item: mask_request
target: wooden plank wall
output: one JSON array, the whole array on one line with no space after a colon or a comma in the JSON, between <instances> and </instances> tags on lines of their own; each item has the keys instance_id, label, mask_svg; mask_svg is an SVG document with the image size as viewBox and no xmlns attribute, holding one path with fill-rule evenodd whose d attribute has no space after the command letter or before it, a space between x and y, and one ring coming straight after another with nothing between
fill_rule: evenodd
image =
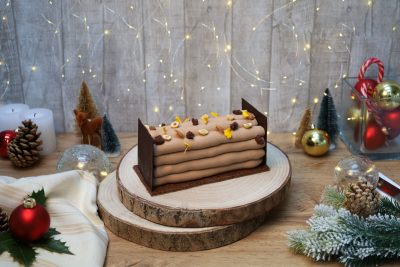
<instances>
[{"instance_id":1,"label":"wooden plank wall","mask_svg":"<svg viewBox=\"0 0 400 267\"><path fill-rule=\"evenodd\" d=\"M395 0L380 1L366 0L204 0L200 1L182 0L41 0L28 2L7 0L0 3L0 103L24 102L33 107L44 107L52 109L55 115L57 132L74 132L74 119L72 111L75 106L80 85L83 79L87 81L100 112L108 114L117 131L136 131L138 117L149 123L170 122L176 116L198 116L211 111L225 113L240 106L240 99L244 97L270 116L270 131L294 131L306 106L310 105L316 117L319 109L318 104L324 89L329 87L338 102L343 76L355 76L362 62L368 57L376 56L384 61L387 75L400 75L400 17L399 2ZM368 74L375 75L376 70L372 69Z\"/></svg>"}]
</instances>

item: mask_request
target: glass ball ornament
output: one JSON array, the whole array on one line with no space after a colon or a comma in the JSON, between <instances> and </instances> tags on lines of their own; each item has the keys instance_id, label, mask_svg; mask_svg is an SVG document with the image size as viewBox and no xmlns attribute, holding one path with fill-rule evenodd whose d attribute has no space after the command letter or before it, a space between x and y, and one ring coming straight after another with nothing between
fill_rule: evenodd
<instances>
[{"instance_id":1,"label":"glass ball ornament","mask_svg":"<svg viewBox=\"0 0 400 267\"><path fill-rule=\"evenodd\" d=\"M347 187L351 183L355 183L359 181L366 181L370 183L375 189L378 183L379 177L379 173L372 161L365 157L355 156L350 156L343 159L339 162L335 168L335 173L336 181L339 187L343 188Z\"/></svg>"},{"instance_id":2,"label":"glass ball ornament","mask_svg":"<svg viewBox=\"0 0 400 267\"><path fill-rule=\"evenodd\" d=\"M104 152L94 146L81 144L80 145L76 145L66 150L63 154L59 160L57 164L57 171L60 172L72 170L81 170L90 172L101 182L112 170L112 166L108 158Z\"/></svg>"}]
</instances>

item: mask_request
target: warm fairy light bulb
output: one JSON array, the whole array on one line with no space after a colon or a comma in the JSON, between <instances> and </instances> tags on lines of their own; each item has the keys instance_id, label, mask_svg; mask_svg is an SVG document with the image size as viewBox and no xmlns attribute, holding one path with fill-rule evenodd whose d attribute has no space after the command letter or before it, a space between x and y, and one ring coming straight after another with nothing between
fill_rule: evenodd
<instances>
[{"instance_id":1,"label":"warm fairy light bulb","mask_svg":"<svg viewBox=\"0 0 400 267\"><path fill-rule=\"evenodd\" d=\"M134 6L131 5L130 8L132 11L134 8Z\"/></svg>"},{"instance_id":2,"label":"warm fairy light bulb","mask_svg":"<svg viewBox=\"0 0 400 267\"><path fill-rule=\"evenodd\" d=\"M258 69L257 71L256 69L255 72L258 76L259 72Z\"/></svg>"},{"instance_id":3,"label":"warm fairy light bulb","mask_svg":"<svg viewBox=\"0 0 400 267\"><path fill-rule=\"evenodd\" d=\"M175 79L173 81L174 83L178 83L176 82L179 80Z\"/></svg>"},{"instance_id":4,"label":"warm fairy light bulb","mask_svg":"<svg viewBox=\"0 0 400 267\"><path fill-rule=\"evenodd\" d=\"M338 84L335 84L334 88L338 88Z\"/></svg>"},{"instance_id":5,"label":"warm fairy light bulb","mask_svg":"<svg viewBox=\"0 0 400 267\"><path fill-rule=\"evenodd\" d=\"M151 65L149 62L147 65L148 69Z\"/></svg>"},{"instance_id":6,"label":"warm fairy light bulb","mask_svg":"<svg viewBox=\"0 0 400 267\"><path fill-rule=\"evenodd\" d=\"M170 73L170 77L172 78L173 77L173 73Z\"/></svg>"},{"instance_id":7,"label":"warm fairy light bulb","mask_svg":"<svg viewBox=\"0 0 400 267\"><path fill-rule=\"evenodd\" d=\"M266 111L265 110L264 115L268 115L268 112Z\"/></svg>"},{"instance_id":8,"label":"warm fairy light bulb","mask_svg":"<svg viewBox=\"0 0 400 267\"><path fill-rule=\"evenodd\" d=\"M86 71L82 70L82 74L85 74L85 72Z\"/></svg>"},{"instance_id":9,"label":"warm fairy light bulb","mask_svg":"<svg viewBox=\"0 0 400 267\"><path fill-rule=\"evenodd\" d=\"M77 167L79 169L84 169L82 168L86 165L85 164L84 162L78 162Z\"/></svg>"},{"instance_id":10,"label":"warm fairy light bulb","mask_svg":"<svg viewBox=\"0 0 400 267\"><path fill-rule=\"evenodd\" d=\"M80 58L82 58L82 55L80 54L78 54L78 58L82 59Z\"/></svg>"},{"instance_id":11,"label":"warm fairy light bulb","mask_svg":"<svg viewBox=\"0 0 400 267\"><path fill-rule=\"evenodd\" d=\"M130 92L130 88L127 88L127 91Z\"/></svg>"},{"instance_id":12,"label":"warm fairy light bulb","mask_svg":"<svg viewBox=\"0 0 400 267\"><path fill-rule=\"evenodd\" d=\"M8 79L6 83L7 83L8 86L10 83L10 81Z\"/></svg>"},{"instance_id":13,"label":"warm fairy light bulb","mask_svg":"<svg viewBox=\"0 0 400 267\"><path fill-rule=\"evenodd\" d=\"M204 90L206 88L203 86L201 86L201 90Z\"/></svg>"},{"instance_id":14,"label":"warm fairy light bulb","mask_svg":"<svg viewBox=\"0 0 400 267\"><path fill-rule=\"evenodd\" d=\"M0 61L0 66L3 65L3 61Z\"/></svg>"},{"instance_id":15,"label":"warm fairy light bulb","mask_svg":"<svg viewBox=\"0 0 400 267\"><path fill-rule=\"evenodd\" d=\"M328 44L328 49L331 50L333 48L329 45Z\"/></svg>"},{"instance_id":16,"label":"warm fairy light bulb","mask_svg":"<svg viewBox=\"0 0 400 267\"><path fill-rule=\"evenodd\" d=\"M256 31L256 27L253 27L252 30L255 31Z\"/></svg>"},{"instance_id":17,"label":"warm fairy light bulb","mask_svg":"<svg viewBox=\"0 0 400 267\"><path fill-rule=\"evenodd\" d=\"M198 106L201 107L203 105L200 103L198 103Z\"/></svg>"},{"instance_id":18,"label":"warm fairy light bulb","mask_svg":"<svg viewBox=\"0 0 400 267\"><path fill-rule=\"evenodd\" d=\"M211 68L211 65L209 64L206 65L208 66L206 67Z\"/></svg>"},{"instance_id":19,"label":"warm fairy light bulb","mask_svg":"<svg viewBox=\"0 0 400 267\"><path fill-rule=\"evenodd\" d=\"M304 84L301 82L299 82L298 85L301 86Z\"/></svg>"},{"instance_id":20,"label":"warm fairy light bulb","mask_svg":"<svg viewBox=\"0 0 400 267\"><path fill-rule=\"evenodd\" d=\"M2 19L4 21L8 18L5 16L3 16Z\"/></svg>"},{"instance_id":21,"label":"warm fairy light bulb","mask_svg":"<svg viewBox=\"0 0 400 267\"><path fill-rule=\"evenodd\" d=\"M61 77L64 78L65 76L66 75L62 74Z\"/></svg>"},{"instance_id":22,"label":"warm fairy light bulb","mask_svg":"<svg viewBox=\"0 0 400 267\"><path fill-rule=\"evenodd\" d=\"M218 92L221 88L219 87L217 87Z\"/></svg>"},{"instance_id":23,"label":"warm fairy light bulb","mask_svg":"<svg viewBox=\"0 0 400 267\"><path fill-rule=\"evenodd\" d=\"M318 98L314 98L314 100L313 100L316 105L319 101L319 99Z\"/></svg>"},{"instance_id":24,"label":"warm fairy light bulb","mask_svg":"<svg viewBox=\"0 0 400 267\"><path fill-rule=\"evenodd\" d=\"M66 62L68 63L70 61L67 57Z\"/></svg>"},{"instance_id":25,"label":"warm fairy light bulb","mask_svg":"<svg viewBox=\"0 0 400 267\"><path fill-rule=\"evenodd\" d=\"M293 133L292 131L292 135L295 136L296 134L295 130Z\"/></svg>"},{"instance_id":26,"label":"warm fairy light bulb","mask_svg":"<svg viewBox=\"0 0 400 267\"><path fill-rule=\"evenodd\" d=\"M168 77L165 75L163 75L163 78L166 79Z\"/></svg>"},{"instance_id":27,"label":"warm fairy light bulb","mask_svg":"<svg viewBox=\"0 0 400 267\"><path fill-rule=\"evenodd\" d=\"M180 99L183 100L184 98L185 97L181 96Z\"/></svg>"},{"instance_id":28,"label":"warm fairy light bulb","mask_svg":"<svg viewBox=\"0 0 400 267\"><path fill-rule=\"evenodd\" d=\"M340 31L339 36L342 37L343 37L343 35Z\"/></svg>"},{"instance_id":29,"label":"warm fairy light bulb","mask_svg":"<svg viewBox=\"0 0 400 267\"><path fill-rule=\"evenodd\" d=\"M344 74L343 73L342 78L346 78L347 76L348 75Z\"/></svg>"},{"instance_id":30,"label":"warm fairy light bulb","mask_svg":"<svg viewBox=\"0 0 400 267\"><path fill-rule=\"evenodd\" d=\"M37 68L34 64L31 68L32 71L36 71L37 69Z\"/></svg>"},{"instance_id":31,"label":"warm fairy light bulb","mask_svg":"<svg viewBox=\"0 0 400 267\"><path fill-rule=\"evenodd\" d=\"M136 34L136 39L139 39L140 38L140 34Z\"/></svg>"},{"instance_id":32,"label":"warm fairy light bulb","mask_svg":"<svg viewBox=\"0 0 400 267\"><path fill-rule=\"evenodd\" d=\"M224 53L225 52L227 52L231 50L231 46L232 45L229 44L225 45Z\"/></svg>"},{"instance_id":33,"label":"warm fairy light bulb","mask_svg":"<svg viewBox=\"0 0 400 267\"><path fill-rule=\"evenodd\" d=\"M154 112L157 113L159 112L159 107L157 106L154 107Z\"/></svg>"},{"instance_id":34,"label":"warm fairy light bulb","mask_svg":"<svg viewBox=\"0 0 400 267\"><path fill-rule=\"evenodd\" d=\"M97 78L96 77L95 73L94 75L92 75L93 78Z\"/></svg>"},{"instance_id":35,"label":"warm fairy light bulb","mask_svg":"<svg viewBox=\"0 0 400 267\"><path fill-rule=\"evenodd\" d=\"M306 51L307 50L311 48L311 47L310 43L306 43L304 47Z\"/></svg>"},{"instance_id":36,"label":"warm fairy light bulb","mask_svg":"<svg viewBox=\"0 0 400 267\"><path fill-rule=\"evenodd\" d=\"M292 102L294 105L297 101L297 99L296 98L292 98Z\"/></svg>"},{"instance_id":37,"label":"warm fairy light bulb","mask_svg":"<svg viewBox=\"0 0 400 267\"><path fill-rule=\"evenodd\" d=\"M368 1L367 5L370 6L372 6L372 1L370 1L372 0Z\"/></svg>"},{"instance_id":38,"label":"warm fairy light bulb","mask_svg":"<svg viewBox=\"0 0 400 267\"><path fill-rule=\"evenodd\" d=\"M286 79L287 79L287 76L284 76L281 78Z\"/></svg>"},{"instance_id":39,"label":"warm fairy light bulb","mask_svg":"<svg viewBox=\"0 0 400 267\"><path fill-rule=\"evenodd\" d=\"M255 87L255 84L250 84L251 87Z\"/></svg>"},{"instance_id":40,"label":"warm fairy light bulb","mask_svg":"<svg viewBox=\"0 0 400 267\"><path fill-rule=\"evenodd\" d=\"M396 26L393 26L392 31L396 31Z\"/></svg>"},{"instance_id":41,"label":"warm fairy light bulb","mask_svg":"<svg viewBox=\"0 0 400 267\"><path fill-rule=\"evenodd\" d=\"M267 135L271 134L270 133L270 131L267 131Z\"/></svg>"},{"instance_id":42,"label":"warm fairy light bulb","mask_svg":"<svg viewBox=\"0 0 400 267\"><path fill-rule=\"evenodd\" d=\"M106 29L105 31L104 29L104 34L106 35L110 34L110 30Z\"/></svg>"},{"instance_id":43,"label":"warm fairy light bulb","mask_svg":"<svg viewBox=\"0 0 400 267\"><path fill-rule=\"evenodd\" d=\"M186 41L187 40L191 39L191 35L187 34L185 36Z\"/></svg>"},{"instance_id":44,"label":"warm fairy light bulb","mask_svg":"<svg viewBox=\"0 0 400 267\"><path fill-rule=\"evenodd\" d=\"M173 106L170 105L168 109L170 110L168 111L173 111Z\"/></svg>"},{"instance_id":45,"label":"warm fairy light bulb","mask_svg":"<svg viewBox=\"0 0 400 267\"><path fill-rule=\"evenodd\" d=\"M232 5L232 1L230 0L228 1L227 1L226 5L229 7L233 6Z\"/></svg>"},{"instance_id":46,"label":"warm fairy light bulb","mask_svg":"<svg viewBox=\"0 0 400 267\"><path fill-rule=\"evenodd\" d=\"M317 13L320 9L318 6L316 9Z\"/></svg>"},{"instance_id":47,"label":"warm fairy light bulb","mask_svg":"<svg viewBox=\"0 0 400 267\"><path fill-rule=\"evenodd\" d=\"M142 83L146 83L146 79L141 80L144 82Z\"/></svg>"},{"instance_id":48,"label":"warm fairy light bulb","mask_svg":"<svg viewBox=\"0 0 400 267\"><path fill-rule=\"evenodd\" d=\"M160 59L159 62L162 63L163 63L163 59Z\"/></svg>"}]
</instances>

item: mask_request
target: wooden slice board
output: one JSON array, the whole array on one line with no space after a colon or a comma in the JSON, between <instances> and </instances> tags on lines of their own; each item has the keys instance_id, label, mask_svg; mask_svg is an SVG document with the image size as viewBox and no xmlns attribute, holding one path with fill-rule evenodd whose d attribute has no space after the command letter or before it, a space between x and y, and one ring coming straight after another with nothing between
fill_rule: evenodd
<instances>
[{"instance_id":1,"label":"wooden slice board","mask_svg":"<svg viewBox=\"0 0 400 267\"><path fill-rule=\"evenodd\" d=\"M233 224L245 221L263 215L277 205L284 199L289 187L291 176L291 167L287 156L277 147L269 143L267 148L268 154L267 163L271 171L254 174L220 182L198 186L184 190L154 196L150 195L132 167L137 163L137 147L132 148L123 158L117 170L117 178L120 200L128 210L145 219L162 225L178 227L204 227Z\"/></svg>"},{"instance_id":2,"label":"wooden slice board","mask_svg":"<svg viewBox=\"0 0 400 267\"><path fill-rule=\"evenodd\" d=\"M223 246L234 242L243 238L259 227L263 222L266 216L261 216L241 223L225 226L221 226L202 228L183 228L163 226L146 220L130 212L120 201L118 195L115 175L115 171L107 177L100 185L98 195L98 205L100 214L106 226L115 234L123 238L141 245L156 249L171 251L194 251L210 249Z\"/></svg>"}]
</instances>

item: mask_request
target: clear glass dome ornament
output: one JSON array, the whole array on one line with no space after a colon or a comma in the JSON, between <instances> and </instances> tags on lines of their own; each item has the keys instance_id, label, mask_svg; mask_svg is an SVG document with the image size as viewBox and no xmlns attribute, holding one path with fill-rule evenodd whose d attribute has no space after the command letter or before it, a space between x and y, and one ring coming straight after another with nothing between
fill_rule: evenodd
<instances>
[{"instance_id":1,"label":"clear glass dome ornament","mask_svg":"<svg viewBox=\"0 0 400 267\"><path fill-rule=\"evenodd\" d=\"M379 178L379 174L377 169L372 161L365 157L355 156L350 156L343 159L339 162L335 168L336 181L340 188L347 187L351 183L355 183L358 181L367 181L376 188Z\"/></svg>"},{"instance_id":2,"label":"clear glass dome ornament","mask_svg":"<svg viewBox=\"0 0 400 267\"><path fill-rule=\"evenodd\" d=\"M75 145L65 151L59 160L57 164L57 171L60 172L72 170L82 170L90 172L101 182L112 170L112 166L108 158L104 152L97 148L93 146L89 145Z\"/></svg>"}]
</instances>

